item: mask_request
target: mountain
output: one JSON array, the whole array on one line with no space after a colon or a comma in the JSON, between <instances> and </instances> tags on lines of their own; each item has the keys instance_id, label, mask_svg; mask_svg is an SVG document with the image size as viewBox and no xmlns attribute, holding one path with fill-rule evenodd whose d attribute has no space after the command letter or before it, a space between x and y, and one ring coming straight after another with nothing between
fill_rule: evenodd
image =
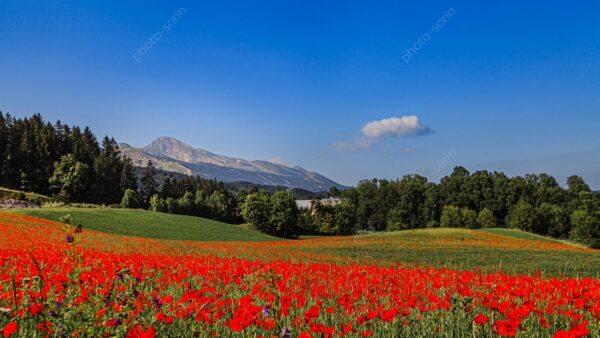
<instances>
[{"instance_id":1,"label":"mountain","mask_svg":"<svg viewBox=\"0 0 600 338\"><path fill-rule=\"evenodd\" d=\"M198 175L204 178L213 178L227 182L244 181L262 185L283 186L293 188L300 188L315 192L328 190L332 185L342 190L346 187L326 177L314 172L308 171L298 166L292 167L261 160L252 161L224 156L212 153L203 149L195 148L174 138L168 137L159 137L150 144L142 148L136 148L124 143L120 144L122 153L132 159L136 166L143 167L150 160L161 170L190 175Z\"/></svg>"}]
</instances>

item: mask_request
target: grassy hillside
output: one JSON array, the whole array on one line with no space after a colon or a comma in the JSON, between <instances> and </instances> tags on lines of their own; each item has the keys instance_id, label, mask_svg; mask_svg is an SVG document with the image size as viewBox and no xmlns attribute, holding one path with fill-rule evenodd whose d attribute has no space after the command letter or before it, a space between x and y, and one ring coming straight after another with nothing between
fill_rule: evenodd
<instances>
[{"instance_id":1,"label":"grassy hillside","mask_svg":"<svg viewBox=\"0 0 600 338\"><path fill-rule=\"evenodd\" d=\"M161 213L142 210L99 208L86 209L82 208L43 208L41 209L21 209L14 212L57 221L62 215L71 214L74 224L82 224L85 228L117 234L152 238L180 240L213 241L221 240L228 241L255 241L276 240L277 238L239 226L198 217Z\"/></svg>"},{"instance_id":2,"label":"grassy hillside","mask_svg":"<svg viewBox=\"0 0 600 338\"><path fill-rule=\"evenodd\" d=\"M489 229L481 229L481 231L488 232L494 234L507 236L517 238L544 241L550 242L567 244L576 246L585 247L584 245L567 240L563 240L537 234L523 231L517 229L499 228L491 228Z\"/></svg>"},{"instance_id":3,"label":"grassy hillside","mask_svg":"<svg viewBox=\"0 0 600 338\"><path fill-rule=\"evenodd\" d=\"M390 264L395 262L442 267L446 266L458 269L480 269L487 272L500 270L511 273L532 273L539 271L545 275L600 276L600 250L594 250L513 229L476 230L448 228L410 230L385 233L378 233L349 237L310 239L302 241L285 248L290 252L303 252L298 256L313 256L330 257L343 261L352 261L379 264Z\"/></svg>"},{"instance_id":4,"label":"grassy hillside","mask_svg":"<svg viewBox=\"0 0 600 338\"><path fill-rule=\"evenodd\" d=\"M185 242L184 248L198 253L225 256L235 255L241 257L266 260L279 259L297 261L309 261L387 265L399 262L406 265L420 265L461 269L479 269L484 272L503 271L509 273L521 273L532 274L538 271L545 276L587 276L600 277L600 250L593 250L561 241L512 229L492 229L478 230L447 228L423 229L342 237L320 237L297 240L282 240L237 226L195 217L175 215L136 210L99 208L95 209L55 208L49 209L29 209L17 211L33 216L55 220L66 214L71 214L75 223L81 223L87 228L104 232L162 239L155 242L169 252L176 252L182 249L181 242L164 239L204 241L200 242ZM210 242L219 240L246 241L246 243L236 243Z\"/></svg>"},{"instance_id":5,"label":"grassy hillside","mask_svg":"<svg viewBox=\"0 0 600 338\"><path fill-rule=\"evenodd\" d=\"M30 192L24 192L0 187L0 200L13 199L24 199L28 201L34 201L36 200L42 203L51 201L50 197Z\"/></svg>"}]
</instances>

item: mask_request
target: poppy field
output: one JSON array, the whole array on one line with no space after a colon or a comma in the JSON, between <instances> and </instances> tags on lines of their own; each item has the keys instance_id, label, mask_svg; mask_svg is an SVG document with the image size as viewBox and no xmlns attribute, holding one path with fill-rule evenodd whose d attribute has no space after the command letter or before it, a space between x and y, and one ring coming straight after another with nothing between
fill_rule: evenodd
<instances>
[{"instance_id":1,"label":"poppy field","mask_svg":"<svg viewBox=\"0 0 600 338\"><path fill-rule=\"evenodd\" d=\"M1 212L0 217L0 332L4 337L87 336L152 337L388 337L403 336L434 337L459 336L595 337L600 335L600 280L597 273L597 251L551 242L535 241L479 232L460 234L458 243L419 241L417 233L393 236L414 236L409 242L401 242L395 237L368 236L353 238L320 238L291 241L257 242L201 242L166 240L110 234L13 213ZM523 270L514 262L504 262L504 270L495 262L488 265L463 248L494 246L540 254L574 255L583 267L536 271ZM391 252L410 249L411 245L422 254L441 244L456 248L453 261L442 261L433 254L420 261L407 255L394 260ZM461 252L474 257L469 262L457 263Z\"/></svg>"}]
</instances>

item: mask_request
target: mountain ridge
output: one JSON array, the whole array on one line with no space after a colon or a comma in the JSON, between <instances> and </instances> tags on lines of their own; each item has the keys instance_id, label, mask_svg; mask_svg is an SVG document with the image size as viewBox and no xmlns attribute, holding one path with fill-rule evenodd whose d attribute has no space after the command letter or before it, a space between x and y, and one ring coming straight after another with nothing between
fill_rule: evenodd
<instances>
[{"instance_id":1,"label":"mountain ridge","mask_svg":"<svg viewBox=\"0 0 600 338\"><path fill-rule=\"evenodd\" d=\"M342 189L346 187L320 174L305 169L299 166L291 167L285 165L263 160L248 160L220 155L200 148L196 148L173 137L161 136L142 148L137 148L125 143L120 144L122 153L132 159L136 166L144 167L148 160L152 160L156 167L162 170L175 172L190 175L198 175L204 178L214 178L225 182L246 181L253 183L267 185L277 185L292 188L300 188L315 192L328 190L333 186Z\"/></svg>"}]
</instances>

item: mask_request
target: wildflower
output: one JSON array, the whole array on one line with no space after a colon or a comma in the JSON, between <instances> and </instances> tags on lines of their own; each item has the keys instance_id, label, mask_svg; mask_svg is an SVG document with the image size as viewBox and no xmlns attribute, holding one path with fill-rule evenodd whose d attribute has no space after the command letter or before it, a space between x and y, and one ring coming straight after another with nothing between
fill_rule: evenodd
<instances>
[{"instance_id":1,"label":"wildflower","mask_svg":"<svg viewBox=\"0 0 600 338\"><path fill-rule=\"evenodd\" d=\"M267 304L263 306L262 313L264 317L269 317L270 315L271 306L268 304Z\"/></svg>"},{"instance_id":2,"label":"wildflower","mask_svg":"<svg viewBox=\"0 0 600 338\"><path fill-rule=\"evenodd\" d=\"M106 322L106 326L109 327L113 327L118 326L122 324L122 321L118 318L111 318Z\"/></svg>"},{"instance_id":3,"label":"wildflower","mask_svg":"<svg viewBox=\"0 0 600 338\"><path fill-rule=\"evenodd\" d=\"M161 309L157 315L156 320L162 322L169 324L173 322L174 318L173 316L164 315L163 311Z\"/></svg>"},{"instance_id":4,"label":"wildflower","mask_svg":"<svg viewBox=\"0 0 600 338\"><path fill-rule=\"evenodd\" d=\"M394 320L397 313L397 310L395 309L388 309L390 310L383 311L381 315L382 320L386 321L390 321Z\"/></svg>"},{"instance_id":5,"label":"wildflower","mask_svg":"<svg viewBox=\"0 0 600 338\"><path fill-rule=\"evenodd\" d=\"M38 315L42 312L43 306L41 303L36 303L29 306L29 310L32 315L36 316Z\"/></svg>"},{"instance_id":6,"label":"wildflower","mask_svg":"<svg viewBox=\"0 0 600 338\"><path fill-rule=\"evenodd\" d=\"M145 331L140 325L136 325L128 331L126 335L126 338L154 338L156 337L156 333L155 329L151 324Z\"/></svg>"},{"instance_id":7,"label":"wildflower","mask_svg":"<svg viewBox=\"0 0 600 338\"><path fill-rule=\"evenodd\" d=\"M229 322L229 326L231 330L236 331L240 331L247 327L250 323L242 319L236 318L232 318Z\"/></svg>"},{"instance_id":8,"label":"wildflower","mask_svg":"<svg viewBox=\"0 0 600 338\"><path fill-rule=\"evenodd\" d=\"M489 320L488 316L487 316L483 314L479 314L475 316L474 321L477 324L481 325L485 325Z\"/></svg>"},{"instance_id":9,"label":"wildflower","mask_svg":"<svg viewBox=\"0 0 600 338\"><path fill-rule=\"evenodd\" d=\"M5 338L10 337L13 333L17 332L17 325L16 321L11 321L5 326L4 327L2 331L4 335Z\"/></svg>"},{"instance_id":10,"label":"wildflower","mask_svg":"<svg viewBox=\"0 0 600 338\"><path fill-rule=\"evenodd\" d=\"M158 297L154 296L153 295L152 300L153 304L158 308L162 307L163 303Z\"/></svg>"},{"instance_id":11,"label":"wildflower","mask_svg":"<svg viewBox=\"0 0 600 338\"><path fill-rule=\"evenodd\" d=\"M315 318L319 316L320 308L321 307L314 305L316 306L312 306L308 311L304 312L304 316L306 321L309 322L313 320Z\"/></svg>"},{"instance_id":12,"label":"wildflower","mask_svg":"<svg viewBox=\"0 0 600 338\"><path fill-rule=\"evenodd\" d=\"M569 332L564 330L560 330L556 332L555 332L553 336L551 337L556 338L573 338L573 335Z\"/></svg>"},{"instance_id":13,"label":"wildflower","mask_svg":"<svg viewBox=\"0 0 600 338\"><path fill-rule=\"evenodd\" d=\"M37 325L38 330L48 334L48 335L52 335L53 332L52 327L52 323L49 321L47 320Z\"/></svg>"},{"instance_id":14,"label":"wildflower","mask_svg":"<svg viewBox=\"0 0 600 338\"><path fill-rule=\"evenodd\" d=\"M583 323L579 323L572 326L569 331L573 336L577 338L586 336L589 334L589 330L587 326Z\"/></svg>"}]
</instances>

